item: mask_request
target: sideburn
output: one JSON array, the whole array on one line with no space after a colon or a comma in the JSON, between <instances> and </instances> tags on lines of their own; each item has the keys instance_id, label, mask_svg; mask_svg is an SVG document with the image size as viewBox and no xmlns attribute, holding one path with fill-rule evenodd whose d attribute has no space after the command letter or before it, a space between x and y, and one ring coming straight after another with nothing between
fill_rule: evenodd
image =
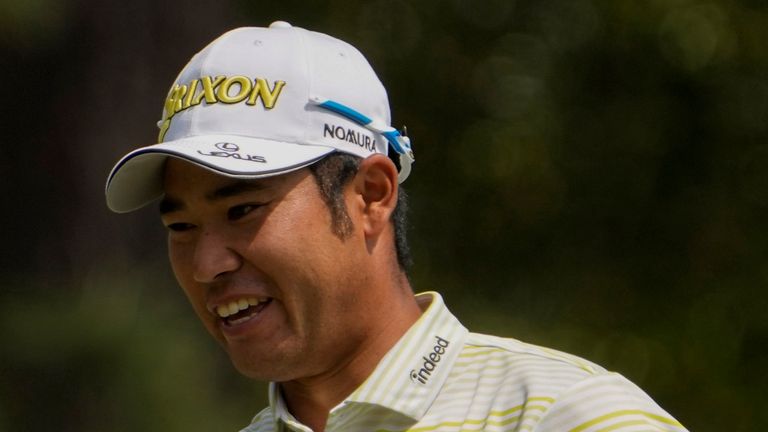
<instances>
[{"instance_id":1,"label":"sideburn","mask_svg":"<svg viewBox=\"0 0 768 432\"><path fill-rule=\"evenodd\" d=\"M332 222L331 227L333 234L345 241L353 231L354 225L348 213L343 194L344 187L355 175L359 169L360 158L351 155L336 153L322 159L309 167L319 188L321 196L330 212Z\"/></svg>"}]
</instances>

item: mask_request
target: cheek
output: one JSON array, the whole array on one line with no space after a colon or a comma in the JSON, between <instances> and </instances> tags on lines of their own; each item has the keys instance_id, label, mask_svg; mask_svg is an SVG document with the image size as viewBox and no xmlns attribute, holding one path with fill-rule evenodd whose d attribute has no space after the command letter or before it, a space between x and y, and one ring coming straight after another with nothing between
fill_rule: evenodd
<instances>
[{"instance_id":1,"label":"cheek","mask_svg":"<svg viewBox=\"0 0 768 432\"><path fill-rule=\"evenodd\" d=\"M270 269L277 267L297 267L302 268L313 267L318 264L316 256L322 256L324 251L332 249L337 238L330 236L331 230L327 208L298 201L288 201L280 205L263 223L256 231L240 237L249 239L247 246L248 253L256 263L263 263L265 268Z\"/></svg>"},{"instance_id":2,"label":"cheek","mask_svg":"<svg viewBox=\"0 0 768 432\"><path fill-rule=\"evenodd\" d=\"M256 264L266 271L270 272L277 279L287 279L302 285L321 285L317 288L329 289L326 285L329 279L336 278L335 274L339 268L344 266L341 241L335 236L331 234L330 226L321 221L313 221L308 217L292 223L288 223L288 228L270 230L268 236L260 236L252 245L251 254Z\"/></svg>"},{"instance_id":3,"label":"cheek","mask_svg":"<svg viewBox=\"0 0 768 432\"><path fill-rule=\"evenodd\" d=\"M332 297L338 295L339 285L344 285L339 270L345 268L343 249L345 245L338 237L332 234L329 218L326 218L327 208L317 207L304 212L291 213L290 217L283 213L273 215L252 238L245 255L252 266L267 274L281 292L282 299L290 310L302 309L297 314L309 320L314 313L319 313Z\"/></svg>"}]
</instances>

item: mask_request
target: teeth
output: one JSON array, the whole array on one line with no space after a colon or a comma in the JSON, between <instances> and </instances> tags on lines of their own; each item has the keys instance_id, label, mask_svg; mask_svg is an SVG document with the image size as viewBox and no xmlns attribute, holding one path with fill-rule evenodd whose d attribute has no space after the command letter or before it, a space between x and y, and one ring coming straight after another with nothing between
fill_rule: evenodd
<instances>
[{"instance_id":1,"label":"teeth","mask_svg":"<svg viewBox=\"0 0 768 432\"><path fill-rule=\"evenodd\" d=\"M223 318L229 316L229 312L228 307L221 305L216 308L216 312L219 316Z\"/></svg>"},{"instance_id":2,"label":"teeth","mask_svg":"<svg viewBox=\"0 0 768 432\"><path fill-rule=\"evenodd\" d=\"M246 309L250 306L254 306L267 301L267 298L262 298L251 297L247 298L244 298L221 305L217 306L215 309L216 314L220 317L223 318L233 315L242 310Z\"/></svg>"},{"instance_id":3,"label":"teeth","mask_svg":"<svg viewBox=\"0 0 768 432\"><path fill-rule=\"evenodd\" d=\"M232 302L228 304L228 307L229 315L232 315L238 312L239 311L239 307L237 303L238 302Z\"/></svg>"}]
</instances>

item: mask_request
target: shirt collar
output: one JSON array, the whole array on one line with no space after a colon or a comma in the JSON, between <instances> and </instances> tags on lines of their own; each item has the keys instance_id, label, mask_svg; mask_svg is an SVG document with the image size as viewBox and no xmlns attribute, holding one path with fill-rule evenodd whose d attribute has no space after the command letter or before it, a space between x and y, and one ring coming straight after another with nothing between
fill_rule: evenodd
<instances>
[{"instance_id":1,"label":"shirt collar","mask_svg":"<svg viewBox=\"0 0 768 432\"><path fill-rule=\"evenodd\" d=\"M421 419L440 391L463 345L468 331L446 307L440 294L433 292L427 292L416 295L416 300L424 312L417 321L384 356L368 379L334 410L340 409L353 403L360 403L380 406L400 413L415 420ZM286 408L279 390L279 386L272 382L269 389L269 400L275 419L291 423L296 421Z\"/></svg>"}]
</instances>

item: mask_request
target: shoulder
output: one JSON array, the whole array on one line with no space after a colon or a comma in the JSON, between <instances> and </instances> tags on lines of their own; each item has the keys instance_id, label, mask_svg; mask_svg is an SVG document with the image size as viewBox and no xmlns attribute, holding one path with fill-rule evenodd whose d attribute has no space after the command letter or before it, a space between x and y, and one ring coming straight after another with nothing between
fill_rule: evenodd
<instances>
[{"instance_id":1,"label":"shoulder","mask_svg":"<svg viewBox=\"0 0 768 432\"><path fill-rule=\"evenodd\" d=\"M685 431L684 426L666 412L648 395L636 385L617 373L606 372L591 376L575 383L562 392L541 422L542 430L622 430L636 428L645 428L657 431Z\"/></svg>"},{"instance_id":2,"label":"shoulder","mask_svg":"<svg viewBox=\"0 0 768 432\"><path fill-rule=\"evenodd\" d=\"M594 375L607 372L602 367L578 357L554 350L529 344L513 339L473 333L469 333L464 341L462 348L451 368L449 375L441 391L441 398L459 399L488 398L501 405L498 408L523 404L536 400L548 404L554 403L558 395L582 380Z\"/></svg>"},{"instance_id":3,"label":"shoulder","mask_svg":"<svg viewBox=\"0 0 768 432\"><path fill-rule=\"evenodd\" d=\"M475 333L469 333L460 357L473 357L479 361L484 359L501 358L511 361L539 365L548 365L565 369L574 369L579 370L586 374L593 374L605 372L604 368L580 357L556 350L523 342L515 339Z\"/></svg>"},{"instance_id":4,"label":"shoulder","mask_svg":"<svg viewBox=\"0 0 768 432\"><path fill-rule=\"evenodd\" d=\"M518 340L474 333L469 333L455 363L451 375L462 376L466 379L477 379L502 388L519 388L528 393L543 393L549 396L554 395L577 382L590 376L608 372L596 364L576 356L555 350L525 343Z\"/></svg>"},{"instance_id":5,"label":"shoulder","mask_svg":"<svg viewBox=\"0 0 768 432\"><path fill-rule=\"evenodd\" d=\"M254 416L249 425L239 432L267 432L275 430L275 421L271 410L268 406Z\"/></svg>"},{"instance_id":6,"label":"shoulder","mask_svg":"<svg viewBox=\"0 0 768 432\"><path fill-rule=\"evenodd\" d=\"M679 431L685 430L682 425L660 407L641 389L618 373L611 372L594 363L574 355L512 339L473 333L469 333L451 374L454 387L460 388L462 383L473 381L480 384L473 391L503 402L504 408L523 411L536 407L536 415L526 416L528 420L540 424L541 430L595 430L603 428L618 430L625 426L653 427L652 430Z\"/></svg>"}]
</instances>

